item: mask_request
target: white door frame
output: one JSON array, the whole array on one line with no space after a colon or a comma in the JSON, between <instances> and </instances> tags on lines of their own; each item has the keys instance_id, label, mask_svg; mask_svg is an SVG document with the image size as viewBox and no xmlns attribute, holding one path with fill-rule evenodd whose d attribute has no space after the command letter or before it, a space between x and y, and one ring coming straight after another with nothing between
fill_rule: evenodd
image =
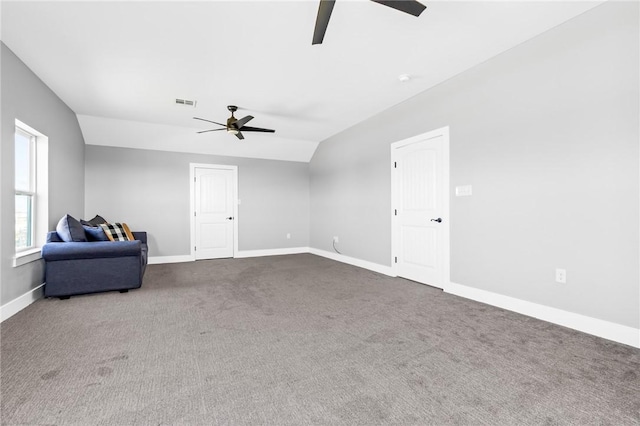
<instances>
[{"instance_id":1,"label":"white door frame","mask_svg":"<svg viewBox=\"0 0 640 426\"><path fill-rule=\"evenodd\" d=\"M195 246L196 242L196 225L194 211L195 213L195 169L199 168L223 170L231 170L233 173L233 210L233 238L234 242L233 255L234 258L238 256L238 225L239 221L238 210L238 166L195 163L190 163L189 188L190 186L190 209L189 213L190 217L190 252L191 258L194 262L196 258Z\"/></svg>"},{"instance_id":2,"label":"white door frame","mask_svg":"<svg viewBox=\"0 0 640 426\"><path fill-rule=\"evenodd\" d=\"M390 165L391 181L391 200L392 204L390 213L391 219L392 240L391 261L393 275L398 277L398 269L395 261L395 257L399 250L399 236L395 212L399 195L397 189L397 175L394 171L394 164L397 160L397 149L427 139L443 136L443 183L444 193L442 198L443 206L443 246L443 279L442 288L446 291L450 283L450 155L449 126L441 128L418 135L392 143L390 147L391 151L391 161Z\"/></svg>"}]
</instances>

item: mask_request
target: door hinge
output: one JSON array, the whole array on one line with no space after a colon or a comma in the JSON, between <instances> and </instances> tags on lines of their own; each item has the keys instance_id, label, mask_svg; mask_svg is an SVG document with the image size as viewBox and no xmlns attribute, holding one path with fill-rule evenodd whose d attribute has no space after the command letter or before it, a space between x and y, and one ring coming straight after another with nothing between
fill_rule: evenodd
<instances>
[{"instance_id":1,"label":"door hinge","mask_svg":"<svg viewBox=\"0 0 640 426\"><path fill-rule=\"evenodd\" d=\"M197 251L197 247L195 245L194 247L194 251Z\"/></svg>"},{"instance_id":2,"label":"door hinge","mask_svg":"<svg viewBox=\"0 0 640 426\"><path fill-rule=\"evenodd\" d=\"M394 215L398 216L397 215L397 209L394 210Z\"/></svg>"},{"instance_id":3,"label":"door hinge","mask_svg":"<svg viewBox=\"0 0 640 426\"><path fill-rule=\"evenodd\" d=\"M196 212L194 210L194 217L197 216Z\"/></svg>"},{"instance_id":4,"label":"door hinge","mask_svg":"<svg viewBox=\"0 0 640 426\"><path fill-rule=\"evenodd\" d=\"M194 182L196 182L196 177L194 175Z\"/></svg>"},{"instance_id":5,"label":"door hinge","mask_svg":"<svg viewBox=\"0 0 640 426\"><path fill-rule=\"evenodd\" d=\"M397 162L394 162L394 168L397 168Z\"/></svg>"},{"instance_id":6,"label":"door hinge","mask_svg":"<svg viewBox=\"0 0 640 426\"><path fill-rule=\"evenodd\" d=\"M398 259L396 256L395 258L395 263L399 262L398 261Z\"/></svg>"}]
</instances>

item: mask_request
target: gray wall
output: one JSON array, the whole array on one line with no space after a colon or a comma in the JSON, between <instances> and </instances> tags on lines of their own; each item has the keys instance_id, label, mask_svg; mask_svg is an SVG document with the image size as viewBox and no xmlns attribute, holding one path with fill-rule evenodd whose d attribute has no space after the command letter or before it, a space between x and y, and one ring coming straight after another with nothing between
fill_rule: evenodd
<instances>
[{"instance_id":1,"label":"gray wall","mask_svg":"<svg viewBox=\"0 0 640 426\"><path fill-rule=\"evenodd\" d=\"M633 327L640 327L639 286L639 41L638 4L634 2L608 2L321 143L310 164L311 182L311 247L332 251L331 237L338 234L343 254L388 266L391 253L389 143L445 126L451 126L451 190L457 185L473 184L473 197L451 198L451 278L453 282ZM554 283L554 268L567 268L567 285Z\"/></svg>"},{"instance_id":2,"label":"gray wall","mask_svg":"<svg viewBox=\"0 0 640 426\"><path fill-rule=\"evenodd\" d=\"M190 254L190 198L189 163L238 165L239 197L242 203L239 207L239 250L251 250L296 247L305 247L309 245L309 190L308 163L253 159L155 151L86 145L86 190L85 217L90 218L97 214L112 222L125 222L134 230L143 230L148 232L150 256L177 256ZM286 239L286 233L291 233L291 239Z\"/></svg>"},{"instance_id":3,"label":"gray wall","mask_svg":"<svg viewBox=\"0 0 640 426\"><path fill-rule=\"evenodd\" d=\"M81 215L84 205L84 141L74 112L70 109L17 57L1 42L1 83L2 87L1 110L1 162L1 197L2 219L1 259L1 274L0 303L4 304L27 292L31 289L43 283L44 275L44 266L42 261L33 262L16 268L12 268L12 259L15 253L14 242L14 131L16 118L49 137L49 229L54 229L57 222L64 214Z\"/></svg>"}]
</instances>

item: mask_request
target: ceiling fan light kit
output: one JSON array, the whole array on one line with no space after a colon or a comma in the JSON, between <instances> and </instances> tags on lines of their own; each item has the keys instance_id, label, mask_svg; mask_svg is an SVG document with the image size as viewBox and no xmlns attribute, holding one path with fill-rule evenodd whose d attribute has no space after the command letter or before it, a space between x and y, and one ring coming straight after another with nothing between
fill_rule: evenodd
<instances>
[{"instance_id":1,"label":"ceiling fan light kit","mask_svg":"<svg viewBox=\"0 0 640 426\"><path fill-rule=\"evenodd\" d=\"M223 127L218 129L212 129L196 132L199 133L205 133L215 131L225 131L230 134L234 135L240 140L244 139L242 132L259 132L274 133L276 130L246 126L247 123L255 117L248 115L238 120L234 115L235 111L237 111L238 107L234 105L230 105L226 107L231 113L231 117L228 118L225 124L197 117L192 117L195 119L215 124Z\"/></svg>"},{"instance_id":2,"label":"ceiling fan light kit","mask_svg":"<svg viewBox=\"0 0 640 426\"><path fill-rule=\"evenodd\" d=\"M322 44L324 37L336 0L320 0L316 22L312 41L312 45ZM371 1L408 14L418 17L427 8L424 5L416 0L371 0Z\"/></svg>"}]
</instances>

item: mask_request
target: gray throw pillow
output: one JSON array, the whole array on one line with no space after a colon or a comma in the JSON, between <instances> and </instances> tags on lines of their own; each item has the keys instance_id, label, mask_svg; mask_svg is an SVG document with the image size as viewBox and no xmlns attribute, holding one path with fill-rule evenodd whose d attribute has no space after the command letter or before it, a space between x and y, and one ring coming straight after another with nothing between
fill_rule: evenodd
<instances>
[{"instance_id":1,"label":"gray throw pillow","mask_svg":"<svg viewBox=\"0 0 640 426\"><path fill-rule=\"evenodd\" d=\"M81 218L80 223L83 225L87 226L98 227L102 224L106 224L108 223L105 219L98 215L96 215L96 216L88 221L82 220Z\"/></svg>"},{"instance_id":2,"label":"gray throw pillow","mask_svg":"<svg viewBox=\"0 0 640 426\"><path fill-rule=\"evenodd\" d=\"M84 229L81 223L77 220L68 214L61 218L56 227L56 230L61 239L66 242L86 242L87 240Z\"/></svg>"},{"instance_id":3,"label":"gray throw pillow","mask_svg":"<svg viewBox=\"0 0 640 426\"><path fill-rule=\"evenodd\" d=\"M109 239L103 230L100 226L96 227L89 226L83 225L84 230L87 237L88 241L109 241Z\"/></svg>"}]
</instances>

